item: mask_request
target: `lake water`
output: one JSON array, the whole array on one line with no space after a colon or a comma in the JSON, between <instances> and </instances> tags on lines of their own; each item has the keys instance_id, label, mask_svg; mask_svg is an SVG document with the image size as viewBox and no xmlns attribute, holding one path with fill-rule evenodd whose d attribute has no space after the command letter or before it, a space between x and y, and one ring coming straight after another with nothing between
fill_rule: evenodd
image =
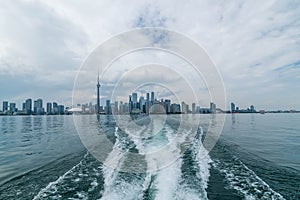
<instances>
[{"instance_id":1,"label":"lake water","mask_svg":"<svg viewBox=\"0 0 300 200\"><path fill-rule=\"evenodd\" d=\"M202 142L208 133L209 124L221 125L221 115L188 115L189 119L200 118L200 123L194 134L186 135L177 133L180 115L169 116L165 123L148 126L147 119L137 119L139 126L134 129L120 127L128 122L122 118L117 121L111 116L100 116L100 124L94 115L88 115L76 116L76 125L83 128L78 136L75 126L73 116L0 116L0 199L300 199L300 114L231 114L226 116L225 124L220 138L208 155L203 156L203 147ZM107 141L101 144L100 149L106 145L105 153L100 150L101 160L92 152L86 151L93 149L86 144L95 144L105 136ZM153 159L148 152L161 152L166 148L169 153L165 154L161 153L161 159ZM158 170L149 170L153 165L158 166L163 162L168 163ZM91 135L94 131L98 134ZM110 163L110 166L102 163Z\"/></svg>"}]
</instances>

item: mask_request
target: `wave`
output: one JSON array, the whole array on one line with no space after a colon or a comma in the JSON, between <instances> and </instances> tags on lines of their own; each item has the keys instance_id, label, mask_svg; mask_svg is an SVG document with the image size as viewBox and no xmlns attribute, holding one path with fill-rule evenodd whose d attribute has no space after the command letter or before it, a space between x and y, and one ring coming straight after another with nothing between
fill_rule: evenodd
<instances>
[{"instance_id":1,"label":"wave","mask_svg":"<svg viewBox=\"0 0 300 200\"><path fill-rule=\"evenodd\" d=\"M234 189L244 196L244 198L249 200L256 199L284 199L281 194L276 192L265 182L243 163L236 157L234 156L232 162L222 162L217 159L213 161L213 167L220 171L225 177L227 181L230 188Z\"/></svg>"},{"instance_id":2,"label":"wave","mask_svg":"<svg viewBox=\"0 0 300 200\"><path fill-rule=\"evenodd\" d=\"M56 198L65 199L65 198L72 199L86 199L90 196L93 196L99 194L101 189L100 185L103 185L102 180L101 165L87 152L81 161L66 172L56 180L49 183L46 187L41 189L38 194L34 196L34 200L45 198L49 198L58 199Z\"/></svg>"}]
</instances>

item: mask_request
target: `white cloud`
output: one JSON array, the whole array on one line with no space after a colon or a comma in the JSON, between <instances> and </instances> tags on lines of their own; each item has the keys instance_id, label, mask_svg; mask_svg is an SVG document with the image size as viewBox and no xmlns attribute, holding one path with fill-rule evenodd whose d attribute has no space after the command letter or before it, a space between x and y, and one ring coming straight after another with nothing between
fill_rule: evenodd
<instances>
[{"instance_id":1,"label":"white cloud","mask_svg":"<svg viewBox=\"0 0 300 200\"><path fill-rule=\"evenodd\" d=\"M238 104L245 105L249 103L254 104L260 108L295 107L300 110L300 104L295 100L300 98L299 93L295 92L299 84L299 65L291 69L275 70L281 67L298 62L300 57L300 4L296 1L241 1L237 2L219 1L204 1L190 0L183 2L170 0L158 1L135 1L126 4L122 1L95 1L91 3L77 0L69 1L52 0L43 2L37 1L3 1L0 10L0 79L9 81L9 85L20 85L26 80L30 80L34 83L28 85L24 84L23 91L28 90L41 82L45 82L52 85L45 87L45 91L56 91L61 87L69 88L69 93L64 92L65 96L70 96L74 73L90 52L100 44L116 34L141 26L156 26L175 30L187 35L205 48L212 59L216 64L223 78L227 91L228 101L234 101ZM19 96L16 92L5 90L0 99L10 99L10 96ZM285 96L293 96L295 99L286 100ZM67 103L69 98L61 96ZM270 103L268 99L276 99ZM26 97L26 91L21 94ZM269 88L269 94L265 88Z\"/></svg>"}]
</instances>

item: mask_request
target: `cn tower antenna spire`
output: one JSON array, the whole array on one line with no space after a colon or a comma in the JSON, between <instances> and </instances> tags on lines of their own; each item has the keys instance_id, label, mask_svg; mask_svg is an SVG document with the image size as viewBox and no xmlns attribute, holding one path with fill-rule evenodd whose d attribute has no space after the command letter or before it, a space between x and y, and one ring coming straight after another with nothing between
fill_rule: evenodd
<instances>
[{"instance_id":1,"label":"cn tower antenna spire","mask_svg":"<svg viewBox=\"0 0 300 200\"><path fill-rule=\"evenodd\" d=\"M96 87L97 85L97 103L96 114L99 115L100 113L100 90L101 84L100 86L99 72L99 68L98 70L97 83Z\"/></svg>"}]
</instances>

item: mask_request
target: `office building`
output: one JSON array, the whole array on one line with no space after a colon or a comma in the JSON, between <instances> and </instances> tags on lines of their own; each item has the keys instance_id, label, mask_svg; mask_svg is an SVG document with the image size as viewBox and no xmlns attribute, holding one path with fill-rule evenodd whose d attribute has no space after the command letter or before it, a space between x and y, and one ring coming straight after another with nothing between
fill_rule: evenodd
<instances>
[{"instance_id":1,"label":"office building","mask_svg":"<svg viewBox=\"0 0 300 200\"><path fill-rule=\"evenodd\" d=\"M171 105L171 100L167 99L164 101L164 104L166 113L170 113L171 111L170 107Z\"/></svg>"},{"instance_id":2,"label":"office building","mask_svg":"<svg viewBox=\"0 0 300 200\"><path fill-rule=\"evenodd\" d=\"M32 114L32 99L26 99L25 104L25 113L28 114Z\"/></svg>"},{"instance_id":3,"label":"office building","mask_svg":"<svg viewBox=\"0 0 300 200\"><path fill-rule=\"evenodd\" d=\"M8 101L3 101L3 105L2 110L3 112L8 111Z\"/></svg>"},{"instance_id":4,"label":"office building","mask_svg":"<svg viewBox=\"0 0 300 200\"><path fill-rule=\"evenodd\" d=\"M252 104L250 107L250 112L256 112L254 106Z\"/></svg>"},{"instance_id":5,"label":"office building","mask_svg":"<svg viewBox=\"0 0 300 200\"><path fill-rule=\"evenodd\" d=\"M16 108L16 103L10 103L9 106L9 110L12 114L13 113L17 111Z\"/></svg>"},{"instance_id":6,"label":"office building","mask_svg":"<svg viewBox=\"0 0 300 200\"><path fill-rule=\"evenodd\" d=\"M53 103L49 102L47 104L46 112L48 115L52 114L52 104Z\"/></svg>"},{"instance_id":7,"label":"office building","mask_svg":"<svg viewBox=\"0 0 300 200\"><path fill-rule=\"evenodd\" d=\"M43 100L39 98L39 100L38 98L35 102L35 107L36 105L35 110L36 108L35 113L36 114L40 115L44 114L43 101Z\"/></svg>"},{"instance_id":8,"label":"office building","mask_svg":"<svg viewBox=\"0 0 300 200\"><path fill-rule=\"evenodd\" d=\"M63 115L65 113L64 108L64 106L62 105L58 105L58 111L59 115Z\"/></svg>"},{"instance_id":9,"label":"office building","mask_svg":"<svg viewBox=\"0 0 300 200\"><path fill-rule=\"evenodd\" d=\"M112 114L111 106L110 101L111 100L106 100L105 113L108 114Z\"/></svg>"},{"instance_id":10,"label":"office building","mask_svg":"<svg viewBox=\"0 0 300 200\"><path fill-rule=\"evenodd\" d=\"M231 106L231 111L232 113L236 111L235 105L232 101Z\"/></svg>"},{"instance_id":11,"label":"office building","mask_svg":"<svg viewBox=\"0 0 300 200\"><path fill-rule=\"evenodd\" d=\"M192 103L192 113L195 114L196 112L196 104L194 103Z\"/></svg>"},{"instance_id":12,"label":"office building","mask_svg":"<svg viewBox=\"0 0 300 200\"><path fill-rule=\"evenodd\" d=\"M170 105L170 113L175 114L179 114L181 109L180 108L180 104L178 104L174 103Z\"/></svg>"},{"instance_id":13,"label":"office building","mask_svg":"<svg viewBox=\"0 0 300 200\"><path fill-rule=\"evenodd\" d=\"M210 113L216 113L216 104L212 102L210 104Z\"/></svg>"},{"instance_id":14,"label":"office building","mask_svg":"<svg viewBox=\"0 0 300 200\"><path fill-rule=\"evenodd\" d=\"M59 114L58 102L57 104L57 102L53 102L52 106L53 104L53 114L55 115Z\"/></svg>"}]
</instances>

